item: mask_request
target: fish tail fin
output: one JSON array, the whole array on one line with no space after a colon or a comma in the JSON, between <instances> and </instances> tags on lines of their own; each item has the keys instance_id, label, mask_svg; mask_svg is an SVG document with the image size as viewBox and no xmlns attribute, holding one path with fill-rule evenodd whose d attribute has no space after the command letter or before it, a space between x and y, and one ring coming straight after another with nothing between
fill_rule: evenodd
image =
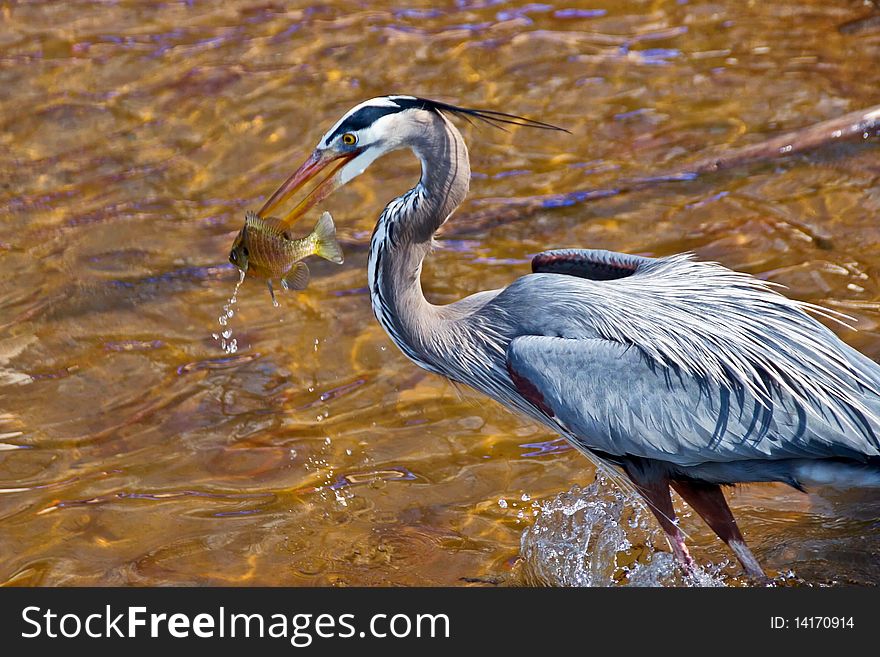
<instances>
[{"instance_id":1,"label":"fish tail fin","mask_svg":"<svg viewBox=\"0 0 880 657\"><path fill-rule=\"evenodd\" d=\"M336 230L332 217L329 212L324 212L318 221L313 231L312 236L315 246L315 254L321 257L337 264L342 264L344 260L342 251L336 237Z\"/></svg>"}]
</instances>

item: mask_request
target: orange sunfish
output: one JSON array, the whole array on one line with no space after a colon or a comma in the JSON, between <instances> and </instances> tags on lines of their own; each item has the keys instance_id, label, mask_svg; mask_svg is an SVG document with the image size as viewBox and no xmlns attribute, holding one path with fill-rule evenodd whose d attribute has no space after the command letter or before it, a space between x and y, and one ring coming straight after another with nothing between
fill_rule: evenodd
<instances>
[{"instance_id":1,"label":"orange sunfish","mask_svg":"<svg viewBox=\"0 0 880 657\"><path fill-rule=\"evenodd\" d=\"M301 260L313 254L338 264L343 263L343 254L336 238L335 225L329 212L323 213L311 234L303 238L292 238L277 218L259 218L255 212L247 211L245 219L245 224L235 239L229 257L230 262L246 275L266 279L273 303L277 306L271 279L280 279L283 289L303 290L307 287L310 276L308 266Z\"/></svg>"}]
</instances>

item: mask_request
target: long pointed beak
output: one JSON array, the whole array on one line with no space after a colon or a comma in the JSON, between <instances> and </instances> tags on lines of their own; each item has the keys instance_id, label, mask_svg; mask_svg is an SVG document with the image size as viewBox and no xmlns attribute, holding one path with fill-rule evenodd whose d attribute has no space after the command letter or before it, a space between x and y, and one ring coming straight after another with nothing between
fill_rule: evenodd
<instances>
[{"instance_id":1,"label":"long pointed beak","mask_svg":"<svg viewBox=\"0 0 880 657\"><path fill-rule=\"evenodd\" d=\"M324 199L340 186L339 172L344 165L358 155L360 151L339 155L326 154L316 150L275 192L266 202L258 212L258 216L265 217L323 171L329 167L329 174L288 213L283 217L282 224L291 225L312 207Z\"/></svg>"}]
</instances>

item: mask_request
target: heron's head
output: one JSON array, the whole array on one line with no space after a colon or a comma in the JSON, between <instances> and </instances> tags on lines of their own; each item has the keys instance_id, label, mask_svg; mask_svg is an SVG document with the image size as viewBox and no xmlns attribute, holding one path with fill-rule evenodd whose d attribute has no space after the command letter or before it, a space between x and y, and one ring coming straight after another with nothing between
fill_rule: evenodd
<instances>
[{"instance_id":1,"label":"heron's head","mask_svg":"<svg viewBox=\"0 0 880 657\"><path fill-rule=\"evenodd\" d=\"M292 210L282 219L283 223L291 224L313 206L365 171L370 164L386 153L410 146L430 129L445 112L477 119L498 127L502 124L508 124L562 130L548 124L496 111L468 109L412 96L393 95L374 98L358 105L349 111L326 132L311 155L268 200L257 214L263 217L269 215L274 209L316 177L323 173L320 183ZM444 120L438 125L449 125Z\"/></svg>"}]
</instances>

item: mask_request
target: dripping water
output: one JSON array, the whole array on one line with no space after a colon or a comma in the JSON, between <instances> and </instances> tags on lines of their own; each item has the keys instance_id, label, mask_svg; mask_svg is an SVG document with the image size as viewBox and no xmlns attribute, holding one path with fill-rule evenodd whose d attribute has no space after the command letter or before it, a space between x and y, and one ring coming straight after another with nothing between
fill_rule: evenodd
<instances>
[{"instance_id":1,"label":"dripping water","mask_svg":"<svg viewBox=\"0 0 880 657\"><path fill-rule=\"evenodd\" d=\"M212 335L215 340L220 342L220 347L228 354L233 354L237 352L238 348L237 339L232 337L232 332L229 327L229 323L234 314L234 310L233 306L237 303L237 294L246 277L245 271L240 271L240 277L234 288L232 295L224 306L222 312L218 318L218 322L220 326L219 333L213 333Z\"/></svg>"}]
</instances>

